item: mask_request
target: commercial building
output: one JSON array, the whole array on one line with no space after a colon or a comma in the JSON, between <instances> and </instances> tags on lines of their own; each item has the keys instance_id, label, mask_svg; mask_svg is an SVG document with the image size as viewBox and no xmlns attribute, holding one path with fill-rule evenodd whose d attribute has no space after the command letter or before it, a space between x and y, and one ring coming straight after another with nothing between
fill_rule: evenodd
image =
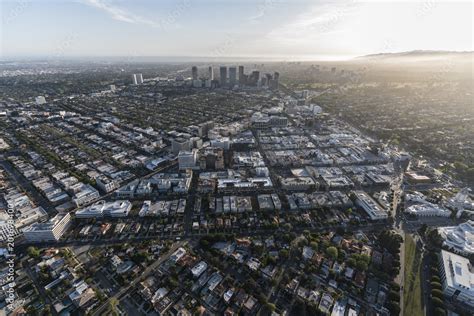
<instances>
[{"instance_id":1,"label":"commercial building","mask_svg":"<svg viewBox=\"0 0 474 316\"><path fill-rule=\"evenodd\" d=\"M178 155L178 160L179 168L180 170L189 169L193 169L197 168L196 161L197 163L197 151L198 150L194 149L190 151L180 151Z\"/></svg>"},{"instance_id":2,"label":"commercial building","mask_svg":"<svg viewBox=\"0 0 474 316\"><path fill-rule=\"evenodd\" d=\"M96 184L103 192L107 193L111 192L119 187L119 183L118 182L103 175L100 176L95 178Z\"/></svg>"},{"instance_id":3,"label":"commercial building","mask_svg":"<svg viewBox=\"0 0 474 316\"><path fill-rule=\"evenodd\" d=\"M171 141L172 149L173 154L178 155L180 151L190 151L191 147L191 143L189 139L179 137L177 138L176 138Z\"/></svg>"},{"instance_id":4,"label":"commercial building","mask_svg":"<svg viewBox=\"0 0 474 316\"><path fill-rule=\"evenodd\" d=\"M441 251L440 270L444 295L451 299L459 301L470 306L474 307L474 268L468 259L459 255L443 250Z\"/></svg>"},{"instance_id":5,"label":"commercial building","mask_svg":"<svg viewBox=\"0 0 474 316\"><path fill-rule=\"evenodd\" d=\"M244 73L244 66L240 65L238 68L238 72L239 82L240 85L245 85L246 83L246 75Z\"/></svg>"},{"instance_id":6,"label":"commercial building","mask_svg":"<svg viewBox=\"0 0 474 316\"><path fill-rule=\"evenodd\" d=\"M192 66L192 78L193 82L194 80L198 80L198 70L196 66Z\"/></svg>"},{"instance_id":7,"label":"commercial building","mask_svg":"<svg viewBox=\"0 0 474 316\"><path fill-rule=\"evenodd\" d=\"M208 80L210 81L214 80L214 74L213 67L211 66L209 66L208 71Z\"/></svg>"},{"instance_id":8,"label":"commercial building","mask_svg":"<svg viewBox=\"0 0 474 316\"><path fill-rule=\"evenodd\" d=\"M237 71L236 67L229 67L229 83L231 87L235 86L235 85L237 82Z\"/></svg>"},{"instance_id":9,"label":"commercial building","mask_svg":"<svg viewBox=\"0 0 474 316\"><path fill-rule=\"evenodd\" d=\"M468 221L457 226L446 227L442 227L438 228L438 232L444 240L444 245L453 251L462 254L467 255L474 254L474 223L473 219Z\"/></svg>"},{"instance_id":10,"label":"commercial building","mask_svg":"<svg viewBox=\"0 0 474 316\"><path fill-rule=\"evenodd\" d=\"M134 85L142 84L143 82L143 77L141 73L137 74L133 74L132 77L132 81Z\"/></svg>"},{"instance_id":11,"label":"commercial building","mask_svg":"<svg viewBox=\"0 0 474 316\"><path fill-rule=\"evenodd\" d=\"M119 200L112 202L106 202L102 200L94 204L83 209L79 210L75 213L76 218L101 218L105 216L116 217L127 217L132 207L131 201L125 200Z\"/></svg>"},{"instance_id":12,"label":"commercial building","mask_svg":"<svg viewBox=\"0 0 474 316\"><path fill-rule=\"evenodd\" d=\"M68 213L64 214L58 214L52 218L48 221L43 223L36 223L29 226L23 229L23 233L26 240L32 242L54 241L58 241L61 237L66 231L69 227L71 223L71 215Z\"/></svg>"},{"instance_id":13,"label":"commercial building","mask_svg":"<svg viewBox=\"0 0 474 316\"><path fill-rule=\"evenodd\" d=\"M383 220L388 218L388 213L374 200L364 191L353 191L356 198L355 204L364 210L370 218L372 220Z\"/></svg>"},{"instance_id":14,"label":"commercial building","mask_svg":"<svg viewBox=\"0 0 474 316\"><path fill-rule=\"evenodd\" d=\"M46 100L44 96L37 96L35 99L36 106L37 105L41 105L46 103Z\"/></svg>"},{"instance_id":15,"label":"commercial building","mask_svg":"<svg viewBox=\"0 0 474 316\"><path fill-rule=\"evenodd\" d=\"M203 261L200 261L199 263L194 266L191 270L193 277L197 278L198 277L207 269L207 263Z\"/></svg>"},{"instance_id":16,"label":"commercial building","mask_svg":"<svg viewBox=\"0 0 474 316\"><path fill-rule=\"evenodd\" d=\"M79 207L83 205L91 202L96 199L100 197L100 195L98 191L90 185L82 183L78 183L74 185L69 189L75 193L74 197L72 199L76 206Z\"/></svg>"},{"instance_id":17,"label":"commercial building","mask_svg":"<svg viewBox=\"0 0 474 316\"><path fill-rule=\"evenodd\" d=\"M450 211L437 205L429 203L424 204L414 205L408 207L405 211L406 213L420 217L433 216L445 217L449 217L452 213Z\"/></svg>"},{"instance_id":18,"label":"commercial building","mask_svg":"<svg viewBox=\"0 0 474 316\"><path fill-rule=\"evenodd\" d=\"M226 85L227 83L227 67L223 66L221 66L220 69L220 77L219 82L222 87Z\"/></svg>"},{"instance_id":19,"label":"commercial building","mask_svg":"<svg viewBox=\"0 0 474 316\"><path fill-rule=\"evenodd\" d=\"M199 165L202 170L213 169L213 170L224 169L224 150L221 148L216 148L210 147L212 148L206 148L202 150L199 154Z\"/></svg>"},{"instance_id":20,"label":"commercial building","mask_svg":"<svg viewBox=\"0 0 474 316\"><path fill-rule=\"evenodd\" d=\"M282 189L287 190L305 191L315 186L316 184L312 178L310 177L290 177L286 178L281 178L280 181Z\"/></svg>"},{"instance_id":21,"label":"commercial building","mask_svg":"<svg viewBox=\"0 0 474 316\"><path fill-rule=\"evenodd\" d=\"M288 123L288 119L286 117L282 116L264 114L259 112L257 112L253 114L251 119L252 127L259 129L265 129L275 127L287 127Z\"/></svg>"}]
</instances>

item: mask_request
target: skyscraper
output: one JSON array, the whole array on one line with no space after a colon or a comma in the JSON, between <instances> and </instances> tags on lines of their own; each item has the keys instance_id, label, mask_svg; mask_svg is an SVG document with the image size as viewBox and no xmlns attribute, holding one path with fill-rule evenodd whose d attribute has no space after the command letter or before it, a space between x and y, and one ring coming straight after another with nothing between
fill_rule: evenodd
<instances>
[{"instance_id":1,"label":"skyscraper","mask_svg":"<svg viewBox=\"0 0 474 316\"><path fill-rule=\"evenodd\" d=\"M212 80L210 81L214 80L214 74L213 67L211 66L209 66L208 72L209 80Z\"/></svg>"},{"instance_id":2,"label":"skyscraper","mask_svg":"<svg viewBox=\"0 0 474 316\"><path fill-rule=\"evenodd\" d=\"M198 70L196 66L192 66L192 80L197 80L198 78Z\"/></svg>"},{"instance_id":3,"label":"skyscraper","mask_svg":"<svg viewBox=\"0 0 474 316\"><path fill-rule=\"evenodd\" d=\"M273 79L272 83L271 88L277 90L279 89L279 72L274 72Z\"/></svg>"},{"instance_id":4,"label":"skyscraper","mask_svg":"<svg viewBox=\"0 0 474 316\"><path fill-rule=\"evenodd\" d=\"M137 85L138 83L137 79L137 75L135 74L133 74L132 77L132 81L134 85Z\"/></svg>"},{"instance_id":5,"label":"skyscraper","mask_svg":"<svg viewBox=\"0 0 474 316\"><path fill-rule=\"evenodd\" d=\"M232 88L237 82L237 71L236 67L229 67L229 83Z\"/></svg>"},{"instance_id":6,"label":"skyscraper","mask_svg":"<svg viewBox=\"0 0 474 316\"><path fill-rule=\"evenodd\" d=\"M263 85L267 84L269 86L271 85L272 79L272 75L268 73L266 73L264 79L265 77L266 81L265 83L262 82Z\"/></svg>"},{"instance_id":7,"label":"skyscraper","mask_svg":"<svg viewBox=\"0 0 474 316\"><path fill-rule=\"evenodd\" d=\"M139 74L137 74L137 80L138 84L143 84L143 77L141 73Z\"/></svg>"},{"instance_id":8,"label":"skyscraper","mask_svg":"<svg viewBox=\"0 0 474 316\"><path fill-rule=\"evenodd\" d=\"M221 66L220 69L220 84L221 86L225 86L227 82L227 67L223 66Z\"/></svg>"},{"instance_id":9,"label":"skyscraper","mask_svg":"<svg viewBox=\"0 0 474 316\"><path fill-rule=\"evenodd\" d=\"M242 65L241 64L238 68L239 84L243 85L245 84L244 73L244 66Z\"/></svg>"},{"instance_id":10,"label":"skyscraper","mask_svg":"<svg viewBox=\"0 0 474 316\"><path fill-rule=\"evenodd\" d=\"M253 70L249 77L248 83L251 85L256 86L258 84L260 77L260 72L257 70Z\"/></svg>"}]
</instances>

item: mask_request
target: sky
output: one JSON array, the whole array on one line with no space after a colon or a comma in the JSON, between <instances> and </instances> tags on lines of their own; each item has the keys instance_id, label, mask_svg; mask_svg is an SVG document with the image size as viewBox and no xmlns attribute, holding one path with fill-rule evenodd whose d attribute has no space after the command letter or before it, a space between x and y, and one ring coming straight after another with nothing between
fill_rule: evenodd
<instances>
[{"instance_id":1,"label":"sky","mask_svg":"<svg viewBox=\"0 0 474 316\"><path fill-rule=\"evenodd\" d=\"M290 60L339 60L369 54L421 50L473 51L473 1L439 1L435 0L405 1L389 1L333 0L329 1L277 0L86 0L0 0L1 29L0 34L0 58L31 57L121 56L127 58L141 56L248 57Z\"/></svg>"}]
</instances>

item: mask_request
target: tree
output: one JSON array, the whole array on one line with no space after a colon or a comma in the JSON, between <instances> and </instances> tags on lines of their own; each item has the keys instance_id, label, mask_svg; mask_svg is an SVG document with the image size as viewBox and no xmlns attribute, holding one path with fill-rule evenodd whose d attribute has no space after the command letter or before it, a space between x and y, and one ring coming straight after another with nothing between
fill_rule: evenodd
<instances>
[{"instance_id":1,"label":"tree","mask_svg":"<svg viewBox=\"0 0 474 316\"><path fill-rule=\"evenodd\" d=\"M266 303L265 306L272 312L276 310L276 308L275 304L271 303Z\"/></svg>"},{"instance_id":2,"label":"tree","mask_svg":"<svg viewBox=\"0 0 474 316\"><path fill-rule=\"evenodd\" d=\"M424 224L418 229L418 233L422 236L424 236L428 228L429 227L425 224Z\"/></svg>"},{"instance_id":3,"label":"tree","mask_svg":"<svg viewBox=\"0 0 474 316\"><path fill-rule=\"evenodd\" d=\"M443 302L440 298L436 297L432 297L432 299L431 300L433 305L437 307L443 307L444 303Z\"/></svg>"},{"instance_id":4,"label":"tree","mask_svg":"<svg viewBox=\"0 0 474 316\"><path fill-rule=\"evenodd\" d=\"M31 258L35 258L35 259L39 257L40 256L40 252L36 247L32 246L31 246L27 248L27 253Z\"/></svg>"},{"instance_id":5,"label":"tree","mask_svg":"<svg viewBox=\"0 0 474 316\"><path fill-rule=\"evenodd\" d=\"M338 256L338 251L336 247L332 246L331 246L326 249L326 254L332 258L332 259L336 259Z\"/></svg>"},{"instance_id":6,"label":"tree","mask_svg":"<svg viewBox=\"0 0 474 316\"><path fill-rule=\"evenodd\" d=\"M399 315L400 313L400 308L399 303L394 301L389 301L391 302L387 303L387 307L390 312L391 315Z\"/></svg>"},{"instance_id":7,"label":"tree","mask_svg":"<svg viewBox=\"0 0 474 316\"><path fill-rule=\"evenodd\" d=\"M436 297L442 300L443 298L443 291L442 291L438 289L432 289L431 291L431 295L434 297Z\"/></svg>"},{"instance_id":8,"label":"tree","mask_svg":"<svg viewBox=\"0 0 474 316\"><path fill-rule=\"evenodd\" d=\"M428 241L434 246L439 248L442 245L443 239L436 229L433 229L428 232L427 237Z\"/></svg>"},{"instance_id":9,"label":"tree","mask_svg":"<svg viewBox=\"0 0 474 316\"><path fill-rule=\"evenodd\" d=\"M389 295L388 296L389 300L394 301L400 301L400 296L399 292L394 291L390 291Z\"/></svg>"},{"instance_id":10,"label":"tree","mask_svg":"<svg viewBox=\"0 0 474 316\"><path fill-rule=\"evenodd\" d=\"M436 282L431 282L430 284L432 289L437 289L441 290L442 289L442 285L440 283Z\"/></svg>"},{"instance_id":11,"label":"tree","mask_svg":"<svg viewBox=\"0 0 474 316\"><path fill-rule=\"evenodd\" d=\"M357 262L353 257L350 258L346 261L348 262L346 262L349 267L355 267L355 266Z\"/></svg>"},{"instance_id":12,"label":"tree","mask_svg":"<svg viewBox=\"0 0 474 316\"><path fill-rule=\"evenodd\" d=\"M366 271L368 269L368 265L365 261L361 260L357 261L355 266L357 270L362 271Z\"/></svg>"},{"instance_id":13,"label":"tree","mask_svg":"<svg viewBox=\"0 0 474 316\"><path fill-rule=\"evenodd\" d=\"M112 315L118 315L117 307L119 303L119 302L116 298L112 297L109 301L108 304L109 310L110 310Z\"/></svg>"},{"instance_id":14,"label":"tree","mask_svg":"<svg viewBox=\"0 0 474 316\"><path fill-rule=\"evenodd\" d=\"M439 307L437 307L436 309L435 307L434 314L436 316L446 316L446 312L443 308Z\"/></svg>"},{"instance_id":15,"label":"tree","mask_svg":"<svg viewBox=\"0 0 474 316\"><path fill-rule=\"evenodd\" d=\"M311 243L310 241L310 246L313 250L317 251L318 249L318 243L314 241L312 241Z\"/></svg>"}]
</instances>

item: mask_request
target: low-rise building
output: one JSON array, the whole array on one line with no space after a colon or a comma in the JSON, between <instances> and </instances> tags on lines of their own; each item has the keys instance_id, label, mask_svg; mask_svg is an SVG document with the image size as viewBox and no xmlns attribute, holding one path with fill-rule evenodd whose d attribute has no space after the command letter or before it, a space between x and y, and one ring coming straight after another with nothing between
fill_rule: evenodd
<instances>
[{"instance_id":1,"label":"low-rise building","mask_svg":"<svg viewBox=\"0 0 474 316\"><path fill-rule=\"evenodd\" d=\"M112 202L106 202L102 200L94 204L85 208L78 210L75 214L76 218L101 218L105 216L116 217L124 217L128 216L132 206L131 202L127 200L119 200Z\"/></svg>"},{"instance_id":2,"label":"low-rise building","mask_svg":"<svg viewBox=\"0 0 474 316\"><path fill-rule=\"evenodd\" d=\"M441 272L443 291L444 295L452 299L456 300L473 307L474 309L474 268L468 259L456 254L443 250L441 251L440 274Z\"/></svg>"},{"instance_id":3,"label":"low-rise building","mask_svg":"<svg viewBox=\"0 0 474 316\"><path fill-rule=\"evenodd\" d=\"M388 218L388 214L386 210L385 210L374 200L364 191L354 191L356 198L355 204L363 209L367 214L371 220L383 220Z\"/></svg>"},{"instance_id":4,"label":"low-rise building","mask_svg":"<svg viewBox=\"0 0 474 316\"><path fill-rule=\"evenodd\" d=\"M91 202L96 199L100 197L100 195L98 191L90 185L88 184L81 183L77 183L71 187L71 189L75 194L72 200L75 204L78 207Z\"/></svg>"},{"instance_id":5,"label":"low-rise building","mask_svg":"<svg viewBox=\"0 0 474 316\"><path fill-rule=\"evenodd\" d=\"M438 228L438 232L444 240L443 244L450 249L455 252L460 253L466 255L474 254L474 223L473 219L468 221L457 226L443 227Z\"/></svg>"}]
</instances>

